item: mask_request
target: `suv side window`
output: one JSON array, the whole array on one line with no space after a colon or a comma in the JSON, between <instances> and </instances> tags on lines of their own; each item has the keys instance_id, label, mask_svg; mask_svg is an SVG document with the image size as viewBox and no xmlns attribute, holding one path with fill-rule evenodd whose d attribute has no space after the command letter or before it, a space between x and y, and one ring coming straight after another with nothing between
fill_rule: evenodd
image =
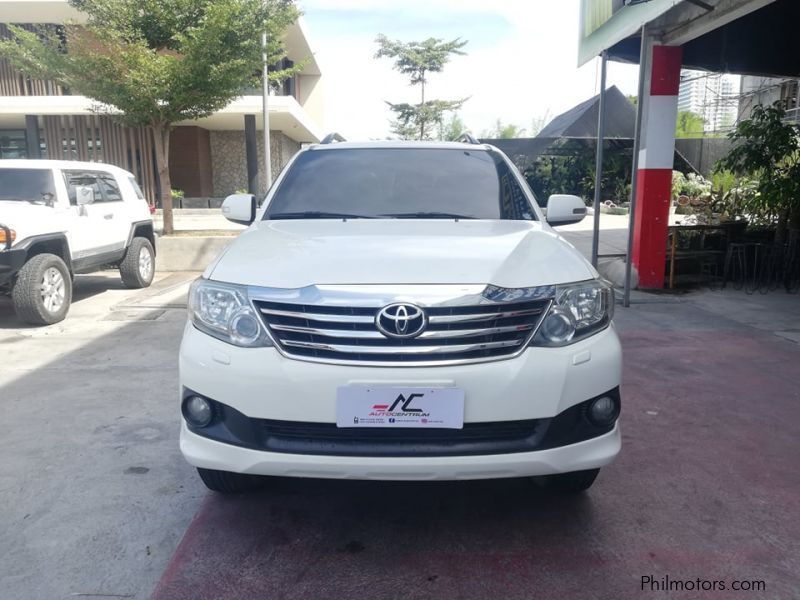
<instances>
[{"instance_id":1,"label":"suv side window","mask_svg":"<svg viewBox=\"0 0 800 600\"><path fill-rule=\"evenodd\" d=\"M84 171L64 171L64 176L68 191L68 195L71 205L77 205L75 186L88 186L93 188L94 192L94 203L113 202L118 202L123 200L118 184L112 175L106 172Z\"/></svg>"},{"instance_id":2,"label":"suv side window","mask_svg":"<svg viewBox=\"0 0 800 600\"><path fill-rule=\"evenodd\" d=\"M146 199L142 191L135 178L129 175L128 179L138 199L142 200L146 200Z\"/></svg>"},{"instance_id":3,"label":"suv side window","mask_svg":"<svg viewBox=\"0 0 800 600\"><path fill-rule=\"evenodd\" d=\"M104 201L109 202L114 202L123 200L119 187L113 176L107 173L100 173L98 178L104 195Z\"/></svg>"},{"instance_id":4,"label":"suv side window","mask_svg":"<svg viewBox=\"0 0 800 600\"><path fill-rule=\"evenodd\" d=\"M76 186L87 186L93 188L94 192L94 203L103 202L103 195L98 178L96 173L83 171L64 171L63 174L67 188L70 205L77 206Z\"/></svg>"}]
</instances>

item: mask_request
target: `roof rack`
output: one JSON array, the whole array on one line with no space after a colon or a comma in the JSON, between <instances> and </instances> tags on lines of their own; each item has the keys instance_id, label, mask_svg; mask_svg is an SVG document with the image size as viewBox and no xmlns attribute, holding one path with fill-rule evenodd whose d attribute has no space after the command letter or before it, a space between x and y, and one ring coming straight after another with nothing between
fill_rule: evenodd
<instances>
[{"instance_id":1,"label":"roof rack","mask_svg":"<svg viewBox=\"0 0 800 600\"><path fill-rule=\"evenodd\" d=\"M320 144L329 144L337 142L344 142L346 141L344 137L338 133L334 132L327 135L321 140Z\"/></svg>"},{"instance_id":2,"label":"roof rack","mask_svg":"<svg viewBox=\"0 0 800 600\"><path fill-rule=\"evenodd\" d=\"M480 141L471 134L464 132L455 141L457 142L480 145Z\"/></svg>"}]
</instances>

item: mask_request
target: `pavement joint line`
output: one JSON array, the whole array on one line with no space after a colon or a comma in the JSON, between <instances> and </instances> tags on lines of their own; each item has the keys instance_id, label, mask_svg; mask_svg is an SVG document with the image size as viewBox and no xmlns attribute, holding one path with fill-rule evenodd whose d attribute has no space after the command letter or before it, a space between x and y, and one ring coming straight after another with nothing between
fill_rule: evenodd
<instances>
[{"instance_id":1,"label":"pavement joint line","mask_svg":"<svg viewBox=\"0 0 800 600\"><path fill-rule=\"evenodd\" d=\"M178 304L172 303L170 304L120 304L112 306L109 310L111 312L119 312L127 310L141 310L164 309L184 309L188 306L185 304Z\"/></svg>"},{"instance_id":2,"label":"pavement joint line","mask_svg":"<svg viewBox=\"0 0 800 600\"><path fill-rule=\"evenodd\" d=\"M75 365L70 365L63 367L56 367L44 365L42 366L28 368L10 367L12 368L4 367L4 372L23 373L36 373L44 371L61 372L75 372ZM95 371L103 371L109 369L121 369L126 367L126 364L104 364L95 366L80 365L80 370ZM147 366L147 372L170 372L174 371L174 366Z\"/></svg>"}]
</instances>

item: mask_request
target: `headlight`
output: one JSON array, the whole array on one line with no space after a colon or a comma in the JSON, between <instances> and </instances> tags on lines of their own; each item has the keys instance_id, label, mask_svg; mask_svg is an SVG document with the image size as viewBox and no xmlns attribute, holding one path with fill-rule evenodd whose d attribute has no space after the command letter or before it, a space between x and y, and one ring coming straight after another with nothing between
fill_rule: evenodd
<instances>
[{"instance_id":1,"label":"headlight","mask_svg":"<svg viewBox=\"0 0 800 600\"><path fill-rule=\"evenodd\" d=\"M585 338L607 327L612 320L614 308L614 290L608 283L600 280L594 280L575 284L556 286L555 298L552 307L542 322L532 343L537 346L564 346Z\"/></svg>"},{"instance_id":2,"label":"headlight","mask_svg":"<svg viewBox=\"0 0 800 600\"><path fill-rule=\"evenodd\" d=\"M197 279L190 288L188 305L189 317L196 328L225 342L242 347L272 346L260 319L252 308L247 295L247 287L210 281L203 279Z\"/></svg>"}]
</instances>

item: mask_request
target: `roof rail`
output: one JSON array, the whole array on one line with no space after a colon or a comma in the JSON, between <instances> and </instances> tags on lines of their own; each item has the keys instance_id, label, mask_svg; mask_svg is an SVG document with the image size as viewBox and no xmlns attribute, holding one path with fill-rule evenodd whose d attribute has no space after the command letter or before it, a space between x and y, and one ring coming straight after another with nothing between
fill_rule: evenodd
<instances>
[{"instance_id":1,"label":"roof rail","mask_svg":"<svg viewBox=\"0 0 800 600\"><path fill-rule=\"evenodd\" d=\"M460 136L454 141L458 142L472 144L476 144L477 146L481 142L471 134L467 132L460 134Z\"/></svg>"},{"instance_id":2,"label":"roof rail","mask_svg":"<svg viewBox=\"0 0 800 600\"><path fill-rule=\"evenodd\" d=\"M337 142L342 142L346 141L344 137L338 133L334 132L327 135L321 140L320 144L329 144Z\"/></svg>"}]
</instances>

